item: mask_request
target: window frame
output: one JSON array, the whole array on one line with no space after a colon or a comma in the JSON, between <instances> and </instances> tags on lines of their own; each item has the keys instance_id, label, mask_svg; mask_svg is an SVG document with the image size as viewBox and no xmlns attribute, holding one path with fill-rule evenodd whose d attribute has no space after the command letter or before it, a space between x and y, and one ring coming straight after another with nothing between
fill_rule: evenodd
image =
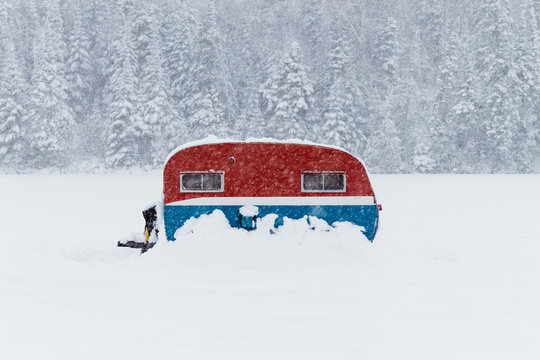
<instances>
[{"instance_id":1,"label":"window frame","mask_svg":"<svg viewBox=\"0 0 540 360\"><path fill-rule=\"evenodd\" d=\"M301 171L301 192L304 193L345 193L347 185L347 179L346 172L344 171L322 170L324 171ZM334 175L336 174L343 175L343 189L339 190L327 190L323 189L319 190L306 190L304 187L304 175L323 175L322 183L324 189L324 175Z\"/></svg>"},{"instance_id":2,"label":"window frame","mask_svg":"<svg viewBox=\"0 0 540 360\"><path fill-rule=\"evenodd\" d=\"M208 171L180 171L179 176L179 187L181 193L213 193L224 192L224 177L225 171L216 171L210 170ZM183 175L194 175L196 174L202 176L206 174L215 174L220 175L221 185L220 189L212 190L207 190L203 189L197 190L186 190L182 188L182 179ZM201 186L202 184L202 178L201 180Z\"/></svg>"}]
</instances>

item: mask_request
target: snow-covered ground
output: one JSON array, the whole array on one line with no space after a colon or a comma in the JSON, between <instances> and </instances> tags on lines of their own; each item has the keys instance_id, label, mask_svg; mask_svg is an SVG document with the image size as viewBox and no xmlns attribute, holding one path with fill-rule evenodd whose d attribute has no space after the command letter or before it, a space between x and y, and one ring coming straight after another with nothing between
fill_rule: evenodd
<instances>
[{"instance_id":1,"label":"snow-covered ground","mask_svg":"<svg viewBox=\"0 0 540 360\"><path fill-rule=\"evenodd\" d=\"M383 205L380 231L373 245L362 238L357 229L345 224L327 233L321 223L313 231L303 221L291 222L270 237L263 229L252 233L225 227L219 214L202 219L185 231L185 240L174 243L161 243L142 257L135 250L115 247L116 241L143 229L142 208L160 198L160 173L125 175L46 175L0 176L0 359L377 359L540 359L540 175L456 176L382 175L372 177L378 199Z\"/></svg>"}]
</instances>

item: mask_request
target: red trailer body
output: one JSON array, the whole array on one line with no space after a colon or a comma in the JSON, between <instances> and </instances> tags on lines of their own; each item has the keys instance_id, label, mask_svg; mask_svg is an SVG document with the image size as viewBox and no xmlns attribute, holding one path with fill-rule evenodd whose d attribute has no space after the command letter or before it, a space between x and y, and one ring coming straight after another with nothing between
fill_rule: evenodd
<instances>
[{"instance_id":1,"label":"red trailer body","mask_svg":"<svg viewBox=\"0 0 540 360\"><path fill-rule=\"evenodd\" d=\"M320 217L331 224L336 221L349 221L365 227L368 239L373 240L378 224L378 208L373 190L364 166L359 159L341 149L315 144L271 141L233 142L216 140L215 142L189 145L179 148L169 156L163 172L164 218L167 238L173 241L175 232L189 218L211 213L217 209L224 212L232 226L241 226L245 223L239 210L244 204L258 207L258 218L272 213L278 214L277 225L282 221L283 217L298 218L308 215Z\"/></svg>"}]
</instances>

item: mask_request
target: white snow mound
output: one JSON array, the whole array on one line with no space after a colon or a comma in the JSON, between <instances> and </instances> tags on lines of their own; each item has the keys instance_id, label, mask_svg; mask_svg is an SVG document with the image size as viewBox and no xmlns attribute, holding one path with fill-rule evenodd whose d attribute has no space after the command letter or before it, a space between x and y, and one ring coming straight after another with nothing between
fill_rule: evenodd
<instances>
[{"instance_id":1,"label":"white snow mound","mask_svg":"<svg viewBox=\"0 0 540 360\"><path fill-rule=\"evenodd\" d=\"M253 217L258 215L258 207L253 205L244 205L246 206L242 206L239 210L240 214L245 217Z\"/></svg>"},{"instance_id":2,"label":"white snow mound","mask_svg":"<svg viewBox=\"0 0 540 360\"><path fill-rule=\"evenodd\" d=\"M257 229L250 231L238 228L232 228L222 211L216 209L212 214L190 219L175 234L176 242L161 242L147 255L151 257L155 256L161 259L171 257L175 263L182 263L187 266L221 266L244 267L300 265L315 266L338 264L353 261L358 261L371 245L364 234L364 228L347 222L338 222L331 226L323 220L309 216L296 220L285 218L282 226L275 228L274 224L277 214L268 215L257 220Z\"/></svg>"}]
</instances>

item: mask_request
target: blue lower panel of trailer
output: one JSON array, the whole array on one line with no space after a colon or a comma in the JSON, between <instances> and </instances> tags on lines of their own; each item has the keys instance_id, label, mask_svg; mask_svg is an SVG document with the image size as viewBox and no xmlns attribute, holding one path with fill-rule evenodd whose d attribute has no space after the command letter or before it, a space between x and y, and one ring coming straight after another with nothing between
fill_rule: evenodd
<instances>
[{"instance_id":1,"label":"blue lower panel of trailer","mask_svg":"<svg viewBox=\"0 0 540 360\"><path fill-rule=\"evenodd\" d=\"M270 214L278 214L275 224L276 227L283 224L283 218L299 219L305 216L315 216L331 224L335 222L350 222L364 227L366 237L372 242L378 227L378 209L377 205L331 205L315 206L311 205L307 206L263 205L258 207L258 219ZM242 227L242 217L239 212L240 206L225 206L219 205L215 206L199 205L166 205L164 208L164 216L167 240L175 240L174 236L177 229L183 226L186 221L193 217L198 217L205 214L210 214L215 210L221 210L225 215L232 227Z\"/></svg>"}]
</instances>

